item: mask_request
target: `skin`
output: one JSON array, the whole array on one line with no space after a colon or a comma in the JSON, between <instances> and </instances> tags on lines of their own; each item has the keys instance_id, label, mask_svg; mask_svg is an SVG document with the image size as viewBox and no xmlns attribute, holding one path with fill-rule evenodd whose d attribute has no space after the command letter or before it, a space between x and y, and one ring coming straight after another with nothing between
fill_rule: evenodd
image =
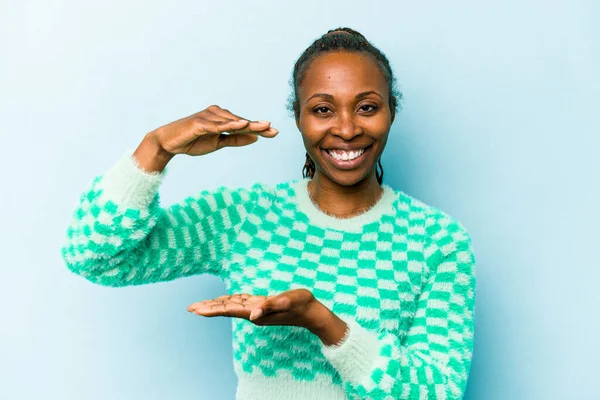
<instances>
[{"instance_id":1,"label":"skin","mask_svg":"<svg viewBox=\"0 0 600 400\"><path fill-rule=\"evenodd\" d=\"M306 150L316 166L316 172L308 187L314 200L323 211L341 218L347 218L360 213L374 204L381 195L382 189L376 178L376 164L384 149L395 115L389 106L389 90L383 74L371 56L359 53L335 52L323 54L312 62L298 91L300 111L296 124L302 135ZM354 170L342 170L335 167L321 150L345 146L357 147L371 146L365 161ZM371 92L363 97L356 98L357 94Z\"/></svg>"},{"instance_id":2,"label":"skin","mask_svg":"<svg viewBox=\"0 0 600 400\"><path fill-rule=\"evenodd\" d=\"M342 218L348 218L363 212L377 202L383 191L376 178L376 164L384 149L395 113L389 106L389 92L387 83L377 64L369 55L345 52L324 53L313 60L298 91L300 110L296 123L302 135L305 147L316 167L316 172L308 187L311 197L324 212ZM254 296L250 294L223 295L215 299L191 304L188 308L189 312L207 317L224 316L248 319L257 325L287 325L304 327L319 337L325 345L337 344L342 339L347 327L346 323L318 300L307 289L293 289L274 296ZM341 170L328 160L322 149L337 148L346 145L361 147L372 146L362 163L352 170Z\"/></svg>"},{"instance_id":3,"label":"skin","mask_svg":"<svg viewBox=\"0 0 600 400\"><path fill-rule=\"evenodd\" d=\"M272 325L280 325L304 327L320 338L325 344L329 345L339 342L345 332L346 324L325 306L317 300L309 290L302 288L289 290L273 296L255 296L251 294L237 294L220 296L214 299L191 304L188 308L188 312L207 317L225 316L227 317L244 318L259 326Z\"/></svg>"}]
</instances>

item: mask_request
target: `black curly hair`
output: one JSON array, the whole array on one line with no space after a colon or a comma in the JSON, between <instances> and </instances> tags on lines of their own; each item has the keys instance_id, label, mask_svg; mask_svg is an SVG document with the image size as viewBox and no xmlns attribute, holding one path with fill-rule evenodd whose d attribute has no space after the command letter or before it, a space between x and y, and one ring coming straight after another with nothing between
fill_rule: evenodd
<instances>
[{"instance_id":1,"label":"black curly hair","mask_svg":"<svg viewBox=\"0 0 600 400\"><path fill-rule=\"evenodd\" d=\"M306 71L311 62L321 54L334 51L344 51L368 54L373 57L385 77L389 90L389 106L392 113L396 113L400 107L400 102L403 94L397 89L396 80L388 59L381 51L374 46L360 33L348 27L340 27L330 30L312 43L301 55L296 62L290 82L292 91L288 99L287 108L289 112L293 113L294 118L298 121L300 113L300 107L298 99L298 89L304 80ZM313 177L315 172L315 163L306 152L306 160L303 170L303 177ZM383 169L379 158L378 163L380 171L376 171L376 176L380 185L383 180Z\"/></svg>"}]
</instances>

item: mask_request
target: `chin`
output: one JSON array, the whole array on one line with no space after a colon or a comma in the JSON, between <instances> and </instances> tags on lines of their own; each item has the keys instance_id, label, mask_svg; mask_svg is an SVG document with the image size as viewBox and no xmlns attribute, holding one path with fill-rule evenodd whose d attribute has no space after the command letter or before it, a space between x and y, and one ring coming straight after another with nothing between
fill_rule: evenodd
<instances>
[{"instance_id":1,"label":"chin","mask_svg":"<svg viewBox=\"0 0 600 400\"><path fill-rule=\"evenodd\" d=\"M352 170L350 171L327 171L324 175L331 181L341 186L348 187L355 186L369 177L369 174L364 171L360 170Z\"/></svg>"}]
</instances>

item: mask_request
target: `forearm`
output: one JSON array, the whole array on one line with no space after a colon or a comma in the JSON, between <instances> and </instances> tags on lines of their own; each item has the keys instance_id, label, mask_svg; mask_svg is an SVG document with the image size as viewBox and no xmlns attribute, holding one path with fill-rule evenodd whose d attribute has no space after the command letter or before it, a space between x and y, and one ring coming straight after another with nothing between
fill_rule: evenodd
<instances>
[{"instance_id":1,"label":"forearm","mask_svg":"<svg viewBox=\"0 0 600 400\"><path fill-rule=\"evenodd\" d=\"M470 357L463 348L455 347L446 357L423 349L422 342L407 346L396 334L384 330L374 331L364 328L353 318L348 318L346 323L349 328L348 334L338 346L330 345L325 335L334 330L332 323L327 324L319 337L323 342L322 350L325 357L338 372L344 383L348 384L347 389L349 397L370 400L385 398L438 399L456 400L462 398L466 384Z\"/></svg>"}]
</instances>

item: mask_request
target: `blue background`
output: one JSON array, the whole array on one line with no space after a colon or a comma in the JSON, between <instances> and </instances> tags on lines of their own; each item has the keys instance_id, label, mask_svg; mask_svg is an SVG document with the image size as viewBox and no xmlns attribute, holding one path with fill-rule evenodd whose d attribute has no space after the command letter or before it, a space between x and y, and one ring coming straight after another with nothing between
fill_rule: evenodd
<instances>
[{"instance_id":1,"label":"blue background","mask_svg":"<svg viewBox=\"0 0 600 400\"><path fill-rule=\"evenodd\" d=\"M272 183L299 178L305 157L301 137L285 108L292 66L305 47L329 29L344 25L358 30L388 55L406 100L392 128L383 159L385 182L457 217L471 233L478 261L475 349L467 399L588 399L597 398L598 348L600 186L599 135L600 7L597 1L412 2L322 1L86 1L2 1L0 16L0 109L2 158L0 322L0 399L233 399L236 383L232 362L230 320L192 316L185 309L191 303L224 294L225 287L217 278L205 275L160 284L118 289L96 286L68 272L58 253L79 195L93 177L106 171L128 148L135 148L148 131L216 103L250 119L269 119L281 134L244 148L228 149L203 157L176 157L170 165L170 172L160 190L164 207L203 189L222 185L247 185L255 181Z\"/></svg>"}]
</instances>

